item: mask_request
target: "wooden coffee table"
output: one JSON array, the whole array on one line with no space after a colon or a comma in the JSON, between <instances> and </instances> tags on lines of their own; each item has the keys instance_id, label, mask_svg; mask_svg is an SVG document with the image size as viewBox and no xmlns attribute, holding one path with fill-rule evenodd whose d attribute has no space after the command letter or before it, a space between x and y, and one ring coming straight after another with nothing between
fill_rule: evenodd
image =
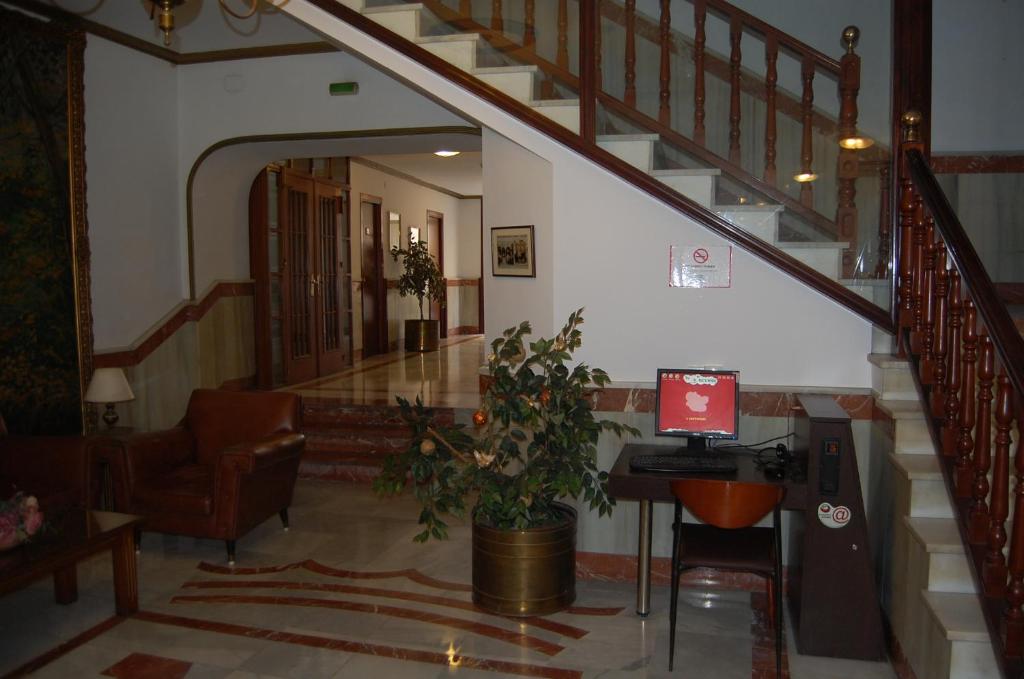
<instances>
[{"instance_id":1,"label":"wooden coffee table","mask_svg":"<svg viewBox=\"0 0 1024 679\"><path fill-rule=\"evenodd\" d=\"M77 562L100 551L111 550L116 612L120 615L127 615L138 611L138 587L134 531L145 520L140 516L101 511L66 509L48 513L46 519L50 524L48 530L27 543L9 551L0 553L0 595L16 590L41 577L53 574L56 603L69 604L78 599Z\"/></svg>"}]
</instances>

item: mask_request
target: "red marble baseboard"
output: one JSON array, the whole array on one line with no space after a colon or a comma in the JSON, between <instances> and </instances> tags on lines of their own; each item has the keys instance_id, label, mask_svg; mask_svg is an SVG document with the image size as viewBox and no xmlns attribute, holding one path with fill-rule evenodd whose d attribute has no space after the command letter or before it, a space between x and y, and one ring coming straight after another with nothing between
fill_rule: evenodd
<instances>
[{"instance_id":1,"label":"red marble baseboard","mask_svg":"<svg viewBox=\"0 0 1024 679\"><path fill-rule=\"evenodd\" d=\"M447 332L448 336L471 335L481 334L478 326L470 325L465 326L458 326L453 328L449 328Z\"/></svg>"}]
</instances>

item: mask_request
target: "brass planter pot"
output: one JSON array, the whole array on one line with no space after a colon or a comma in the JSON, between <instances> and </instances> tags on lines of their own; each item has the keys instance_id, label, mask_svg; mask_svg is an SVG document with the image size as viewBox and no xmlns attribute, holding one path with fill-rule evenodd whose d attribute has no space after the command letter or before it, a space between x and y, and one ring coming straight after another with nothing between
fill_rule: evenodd
<instances>
[{"instance_id":1,"label":"brass planter pot","mask_svg":"<svg viewBox=\"0 0 1024 679\"><path fill-rule=\"evenodd\" d=\"M561 504L566 520L554 525L540 528L520 530L501 530L474 523L472 529L472 563L473 602L487 611L503 615L524 617L554 613L571 605L575 599L575 562L576 512L570 507Z\"/></svg>"},{"instance_id":2,"label":"brass planter pot","mask_svg":"<svg viewBox=\"0 0 1024 679\"><path fill-rule=\"evenodd\" d=\"M405 351L426 352L437 351L439 344L440 324L439 320L405 320Z\"/></svg>"}]
</instances>

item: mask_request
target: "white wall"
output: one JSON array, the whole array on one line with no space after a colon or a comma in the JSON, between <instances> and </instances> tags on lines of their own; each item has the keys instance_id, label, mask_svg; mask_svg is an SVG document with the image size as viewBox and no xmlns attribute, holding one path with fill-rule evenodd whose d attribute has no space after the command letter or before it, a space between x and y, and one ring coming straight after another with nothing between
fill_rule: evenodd
<instances>
[{"instance_id":1,"label":"white wall","mask_svg":"<svg viewBox=\"0 0 1024 679\"><path fill-rule=\"evenodd\" d=\"M745 383L869 388L870 324L756 259L736 250L731 290L693 291L667 289L668 244L694 242L714 244L719 240L688 219L650 199L556 143L372 39L299 0L283 7L350 48L420 84L485 126L484 145L484 227L533 223L537 226L537 279L501 279L490 277L490 264L484 263L486 316L489 335L527 317L543 335L558 327L573 308L587 306L583 359L592 364L607 369L615 381L650 381L658 365L717 362L742 369ZM553 208L550 225L544 222L548 195ZM550 172L550 182L538 178Z\"/></svg>"},{"instance_id":2,"label":"white wall","mask_svg":"<svg viewBox=\"0 0 1024 679\"><path fill-rule=\"evenodd\" d=\"M177 69L170 64L88 34L85 58L85 106L87 213L91 251L91 289L95 346L99 350L129 346L182 300L184 231L180 226L183 215L183 179L177 153Z\"/></svg>"},{"instance_id":3,"label":"white wall","mask_svg":"<svg viewBox=\"0 0 1024 679\"><path fill-rule=\"evenodd\" d=\"M933 114L932 153L949 152L1024 151L1024 127L1020 123L1020 112L1024 105L1024 88L1021 84L1021 74L1024 69L1024 43L1020 38L1020 30L1024 25L1024 2L1009 0L934 0L933 56L934 64L932 110Z\"/></svg>"},{"instance_id":4,"label":"white wall","mask_svg":"<svg viewBox=\"0 0 1024 679\"><path fill-rule=\"evenodd\" d=\"M552 335L554 316L554 279L553 248L555 227L552 211L554 190L551 163L503 136L485 128L483 132L483 183L485 200L483 205L485 301L485 330L489 340L500 335L505 329L517 325L524 320L530 320L535 337ZM496 277L492 275L491 247L491 229L497 227L534 225L536 277Z\"/></svg>"},{"instance_id":5,"label":"white wall","mask_svg":"<svg viewBox=\"0 0 1024 679\"><path fill-rule=\"evenodd\" d=\"M482 199L476 198L460 200L458 210L458 238L446 241L445 262L449 267L449 276L453 278L468 279L481 277L481 221ZM485 259L490 256L486 251L483 255Z\"/></svg>"}]
</instances>

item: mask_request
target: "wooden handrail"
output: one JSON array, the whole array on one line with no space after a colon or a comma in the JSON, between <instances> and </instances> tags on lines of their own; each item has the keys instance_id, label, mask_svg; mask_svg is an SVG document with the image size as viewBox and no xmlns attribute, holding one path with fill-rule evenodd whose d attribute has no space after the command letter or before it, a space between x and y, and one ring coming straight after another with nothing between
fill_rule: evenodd
<instances>
[{"instance_id":1,"label":"wooden handrail","mask_svg":"<svg viewBox=\"0 0 1024 679\"><path fill-rule=\"evenodd\" d=\"M937 182L921 152L916 150L906 152L907 165L914 184L945 242L950 256L961 276L964 286L970 294L999 356L1002 363L1006 368L1015 391L1024 395L1024 340L1008 312L968 236Z\"/></svg>"},{"instance_id":2,"label":"wooden handrail","mask_svg":"<svg viewBox=\"0 0 1024 679\"><path fill-rule=\"evenodd\" d=\"M806 57L811 59L816 67L838 76L840 71L840 62L788 34L783 32L760 19L723 0L705 0L708 7L728 18L735 18L752 31L758 33L767 40L768 36L773 36L780 46L785 48L792 53L799 56L801 61Z\"/></svg>"},{"instance_id":3,"label":"wooden handrail","mask_svg":"<svg viewBox=\"0 0 1024 679\"><path fill-rule=\"evenodd\" d=\"M829 297L842 306L881 328L892 331L893 327L889 313L833 280L806 266L794 258L711 212L692 200L680 194L650 175L597 146L583 141L580 136L499 90L490 86L410 41L397 39L392 32L335 0L306 0L312 5L386 45L397 52L444 77L465 90L501 109L509 115L534 128L612 173L617 175L675 210L780 269L799 281Z\"/></svg>"},{"instance_id":4,"label":"wooden handrail","mask_svg":"<svg viewBox=\"0 0 1024 679\"><path fill-rule=\"evenodd\" d=\"M920 112L910 110L903 115L901 151L897 158L901 192L899 218L899 275L897 320L900 349L909 357L942 469L954 506L955 514L979 593L979 600L1003 676L1016 678L1024 667L1024 500L1024 360L1024 342L963 227L938 184L925 157ZM1011 466L1015 477L1013 520L1009 526ZM1016 451L1011 453L1011 432L1015 419L1018 434ZM1002 553L1010 541L1009 559Z\"/></svg>"}]
</instances>

